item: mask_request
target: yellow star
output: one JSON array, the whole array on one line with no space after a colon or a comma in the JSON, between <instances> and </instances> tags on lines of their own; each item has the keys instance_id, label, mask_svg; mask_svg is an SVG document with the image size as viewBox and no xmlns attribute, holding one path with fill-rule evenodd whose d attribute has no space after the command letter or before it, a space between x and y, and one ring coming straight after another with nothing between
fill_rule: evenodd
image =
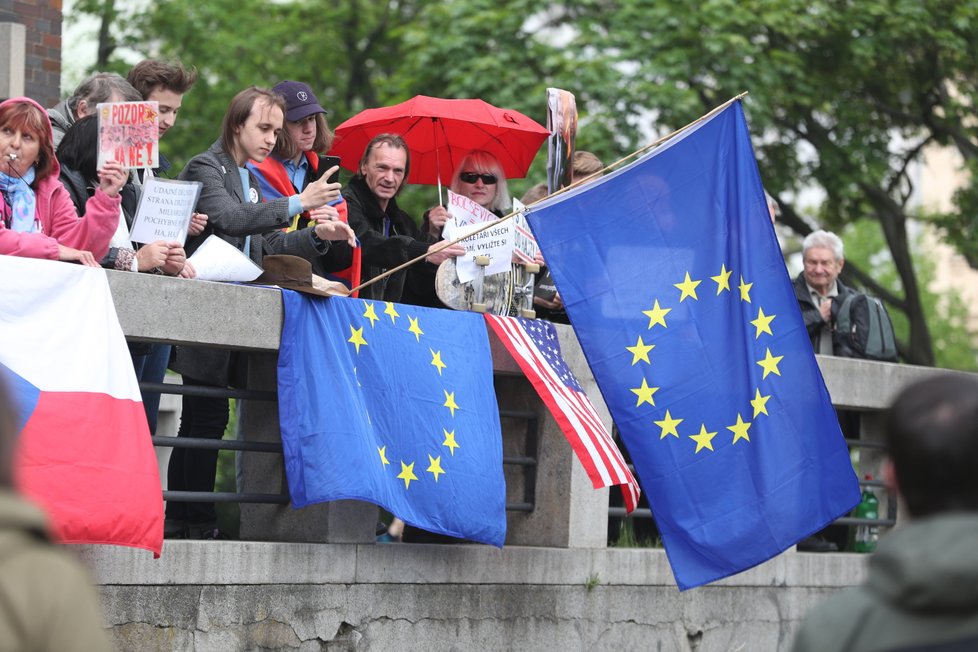
<instances>
[{"instance_id":1,"label":"yellow star","mask_svg":"<svg viewBox=\"0 0 978 652\"><path fill-rule=\"evenodd\" d=\"M420 328L417 318L409 317L410 326L408 330L416 336L416 340L420 342L420 335L424 333Z\"/></svg>"},{"instance_id":2,"label":"yellow star","mask_svg":"<svg viewBox=\"0 0 978 652\"><path fill-rule=\"evenodd\" d=\"M782 375L781 374L777 366L784 356L772 356L769 348L767 348L765 358L757 362L764 370L762 377L762 379L766 378L772 372L779 376Z\"/></svg>"},{"instance_id":3,"label":"yellow star","mask_svg":"<svg viewBox=\"0 0 978 652\"><path fill-rule=\"evenodd\" d=\"M436 367L438 370L439 375L441 375L443 369L448 366L441 360L441 355L440 351L437 352L432 349L429 349L432 355L432 360L430 364Z\"/></svg>"},{"instance_id":4,"label":"yellow star","mask_svg":"<svg viewBox=\"0 0 978 652\"><path fill-rule=\"evenodd\" d=\"M390 463L386 456L386 446L378 447L377 449L381 459L382 465L386 466L390 464Z\"/></svg>"},{"instance_id":5,"label":"yellow star","mask_svg":"<svg viewBox=\"0 0 978 652\"><path fill-rule=\"evenodd\" d=\"M429 454L428 456L430 464L426 471L431 472L434 476L435 482L437 483L439 474L444 474L445 472L442 468L440 462L440 456L436 458L433 457Z\"/></svg>"},{"instance_id":6,"label":"yellow star","mask_svg":"<svg viewBox=\"0 0 978 652\"><path fill-rule=\"evenodd\" d=\"M650 365L648 354L656 345L645 345L640 335L636 344L634 347L626 347L626 350L630 351L633 355L632 365L635 365L639 360L643 360Z\"/></svg>"},{"instance_id":7,"label":"yellow star","mask_svg":"<svg viewBox=\"0 0 978 652\"><path fill-rule=\"evenodd\" d=\"M739 288L741 296L741 300L751 303L751 300L749 292L752 287L753 283L745 283L743 278L741 275L740 280Z\"/></svg>"},{"instance_id":8,"label":"yellow star","mask_svg":"<svg viewBox=\"0 0 978 652\"><path fill-rule=\"evenodd\" d=\"M375 324L379 319L376 314L374 304L369 302L365 302L365 311L362 316L366 318L370 321L372 329L375 325Z\"/></svg>"},{"instance_id":9,"label":"yellow star","mask_svg":"<svg viewBox=\"0 0 978 652\"><path fill-rule=\"evenodd\" d=\"M665 320L665 316L671 311L671 308L665 309L660 307L658 300L655 300L654 306L651 310L641 311L650 318L648 329L650 329L657 324L661 324L664 328L667 327Z\"/></svg>"},{"instance_id":10,"label":"yellow star","mask_svg":"<svg viewBox=\"0 0 978 652\"><path fill-rule=\"evenodd\" d=\"M688 272L686 272L684 281L681 283L674 284L674 286L681 290L680 303L686 298L691 296L694 299L698 300L696 293L696 288L702 281L692 281Z\"/></svg>"},{"instance_id":11,"label":"yellow star","mask_svg":"<svg viewBox=\"0 0 978 652\"><path fill-rule=\"evenodd\" d=\"M441 444L444 446L449 447L452 456L454 456L454 450L460 446L457 444L454 431L449 432L447 429L442 429L445 436L445 441Z\"/></svg>"},{"instance_id":12,"label":"yellow star","mask_svg":"<svg viewBox=\"0 0 978 652\"><path fill-rule=\"evenodd\" d=\"M765 405L772 395L762 396L758 388L755 394L755 398L750 401L753 408L753 418L755 418L762 413L769 416Z\"/></svg>"},{"instance_id":13,"label":"yellow star","mask_svg":"<svg viewBox=\"0 0 978 652\"><path fill-rule=\"evenodd\" d=\"M671 417L669 410L667 410L664 420L654 421L656 425L660 426L661 430L660 436L660 440L664 439L667 435L669 435L679 438L676 428L684 419L675 419Z\"/></svg>"},{"instance_id":14,"label":"yellow star","mask_svg":"<svg viewBox=\"0 0 978 652\"><path fill-rule=\"evenodd\" d=\"M629 389L638 396L638 400L635 407L639 407L642 403L647 402L653 406L655 406L653 398L654 393L661 389L658 387L649 387L644 377L642 380L642 386L639 388L633 388Z\"/></svg>"},{"instance_id":15,"label":"yellow star","mask_svg":"<svg viewBox=\"0 0 978 652\"><path fill-rule=\"evenodd\" d=\"M413 480L419 480L413 471L414 463L408 465L401 461L401 472L396 477L403 480L405 484L405 488L409 489L410 482Z\"/></svg>"},{"instance_id":16,"label":"yellow star","mask_svg":"<svg viewBox=\"0 0 978 652\"><path fill-rule=\"evenodd\" d=\"M395 304L391 302L386 302L386 307L383 313L391 317L392 324L396 324L396 318L400 316L398 312L396 311Z\"/></svg>"},{"instance_id":17,"label":"yellow star","mask_svg":"<svg viewBox=\"0 0 978 652\"><path fill-rule=\"evenodd\" d=\"M367 346L368 344L363 337L363 327L356 329L352 325L350 326L351 332L351 336L347 341L354 344L356 348L356 352L358 353L361 345Z\"/></svg>"},{"instance_id":18,"label":"yellow star","mask_svg":"<svg viewBox=\"0 0 978 652\"><path fill-rule=\"evenodd\" d=\"M751 422L744 422L738 412L737 419L737 423L732 426L727 426L727 429L731 430L734 434L733 444L734 444L741 439L745 440L749 442L748 430L751 426Z\"/></svg>"},{"instance_id":19,"label":"yellow star","mask_svg":"<svg viewBox=\"0 0 978 652\"><path fill-rule=\"evenodd\" d=\"M717 434L717 432L706 432L705 424L701 424L701 430L698 434L690 436L690 438L697 442L695 453L697 453L704 448L714 451L712 444L712 440Z\"/></svg>"},{"instance_id":20,"label":"yellow star","mask_svg":"<svg viewBox=\"0 0 978 652\"><path fill-rule=\"evenodd\" d=\"M447 390L443 390L446 396L446 400L443 406L448 408L451 412L453 418L454 416L454 411L460 407L455 403L454 392L449 393Z\"/></svg>"},{"instance_id":21,"label":"yellow star","mask_svg":"<svg viewBox=\"0 0 978 652\"><path fill-rule=\"evenodd\" d=\"M730 291L729 279L732 271L726 270L724 263L719 274L710 278L717 283L717 296L724 290Z\"/></svg>"},{"instance_id":22,"label":"yellow star","mask_svg":"<svg viewBox=\"0 0 978 652\"><path fill-rule=\"evenodd\" d=\"M771 321L777 316L775 315L765 315L762 308L759 307L757 319L751 320L750 323L755 326L756 330L755 339L758 339L761 333L765 332L769 334L773 335L770 326Z\"/></svg>"}]
</instances>

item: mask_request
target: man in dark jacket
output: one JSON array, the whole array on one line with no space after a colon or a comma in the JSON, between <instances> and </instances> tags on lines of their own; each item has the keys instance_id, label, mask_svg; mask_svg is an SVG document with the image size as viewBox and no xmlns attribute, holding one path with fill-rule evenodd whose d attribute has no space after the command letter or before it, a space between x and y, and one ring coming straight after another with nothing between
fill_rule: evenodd
<instances>
[{"instance_id":1,"label":"man in dark jacket","mask_svg":"<svg viewBox=\"0 0 978 652\"><path fill-rule=\"evenodd\" d=\"M843 299L854 291L837 279L845 264L843 244L838 235L819 229L809 234L803 241L803 257L804 269L794 281L795 294L815 352L828 355L845 355L845 351L841 350L837 342L833 344L833 333L836 315Z\"/></svg>"},{"instance_id":2,"label":"man in dark jacket","mask_svg":"<svg viewBox=\"0 0 978 652\"><path fill-rule=\"evenodd\" d=\"M890 455L882 470L887 488L901 498L911 519L883 538L869 563L868 576L863 585L840 593L815 609L801 626L794 644L795 652L865 650L940 651L978 650L978 529L978 381L972 377L938 375L906 387L894 400L883 424Z\"/></svg>"},{"instance_id":3,"label":"man in dark jacket","mask_svg":"<svg viewBox=\"0 0 978 652\"><path fill-rule=\"evenodd\" d=\"M428 273L433 278L433 268L448 258L465 254L464 248L458 244L439 250L443 243L432 243L423 238L413 218L398 208L395 197L406 183L409 171L409 153L407 145L401 137L393 134L382 134L375 137L368 143L356 174L342 192L349 205L349 223L361 244L363 265L362 279L368 281L391 269L424 255L425 261L417 263L431 268L417 273ZM401 302L407 272L406 268L360 290L360 298Z\"/></svg>"}]
</instances>

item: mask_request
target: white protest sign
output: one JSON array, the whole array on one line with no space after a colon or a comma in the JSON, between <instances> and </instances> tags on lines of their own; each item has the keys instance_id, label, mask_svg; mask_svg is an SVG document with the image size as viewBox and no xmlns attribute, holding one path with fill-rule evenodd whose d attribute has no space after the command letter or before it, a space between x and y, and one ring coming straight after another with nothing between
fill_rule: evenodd
<instances>
[{"instance_id":1,"label":"white protest sign","mask_svg":"<svg viewBox=\"0 0 978 652\"><path fill-rule=\"evenodd\" d=\"M513 223L514 239L514 254L519 261L525 263L534 263L539 250L537 243L523 212L525 208L524 204L518 200L513 199L513 211L517 213L512 219Z\"/></svg>"},{"instance_id":2,"label":"white protest sign","mask_svg":"<svg viewBox=\"0 0 978 652\"><path fill-rule=\"evenodd\" d=\"M202 186L200 182L161 179L157 177L147 177L133 223L131 234L132 241L145 244L159 240L185 242L192 215Z\"/></svg>"},{"instance_id":3,"label":"white protest sign","mask_svg":"<svg viewBox=\"0 0 978 652\"><path fill-rule=\"evenodd\" d=\"M247 256L231 244L212 234L203 243L188 260L195 267L197 280L239 282L247 282L255 280L262 273L262 269Z\"/></svg>"},{"instance_id":4,"label":"white protest sign","mask_svg":"<svg viewBox=\"0 0 978 652\"><path fill-rule=\"evenodd\" d=\"M482 224L496 220L497 216L473 200L448 190L447 192L448 202L447 209L451 216L443 228L443 238L451 240L458 238L460 234L469 232L470 230L459 231L460 228L475 224Z\"/></svg>"},{"instance_id":5,"label":"white protest sign","mask_svg":"<svg viewBox=\"0 0 978 652\"><path fill-rule=\"evenodd\" d=\"M476 277L478 267L475 262L475 257L479 255L489 255L491 264L484 270L486 276L510 271L513 253L513 242L511 222L506 221L462 240L461 244L466 248L466 255L456 258L456 267L459 280L464 283L470 282ZM457 237L487 226L483 223L458 227Z\"/></svg>"}]
</instances>

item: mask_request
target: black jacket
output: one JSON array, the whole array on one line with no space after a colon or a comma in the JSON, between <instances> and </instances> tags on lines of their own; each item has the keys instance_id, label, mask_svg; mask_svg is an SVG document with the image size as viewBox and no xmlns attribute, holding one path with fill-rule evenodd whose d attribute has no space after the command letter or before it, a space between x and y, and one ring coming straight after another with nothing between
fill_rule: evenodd
<instances>
[{"instance_id":1,"label":"black jacket","mask_svg":"<svg viewBox=\"0 0 978 652\"><path fill-rule=\"evenodd\" d=\"M800 273L793 283L795 293L803 319L814 349L817 345L823 326L832 328L833 350L830 354L840 357L857 357L852 351L835 332L835 323L839 308L843 300L849 295L855 293L853 289L843 284L840 280L836 279L838 295L832 299L831 318L831 323L827 324L822 318L819 308L812 302L803 273ZM823 351L818 352L822 354L830 353Z\"/></svg>"},{"instance_id":2,"label":"black jacket","mask_svg":"<svg viewBox=\"0 0 978 652\"><path fill-rule=\"evenodd\" d=\"M398 207L394 198L389 201L386 210L382 210L379 203L362 176L356 174L342 192L349 205L349 224L354 230L362 248L362 279L366 281L419 256L423 256L431 244L420 233L413 219ZM402 270L383 280L361 289L360 298L401 302L407 275L407 270ZM420 273L428 273L433 278L435 266L425 262L418 262L415 267L430 268ZM389 229L385 229L385 220L389 225Z\"/></svg>"}]
</instances>

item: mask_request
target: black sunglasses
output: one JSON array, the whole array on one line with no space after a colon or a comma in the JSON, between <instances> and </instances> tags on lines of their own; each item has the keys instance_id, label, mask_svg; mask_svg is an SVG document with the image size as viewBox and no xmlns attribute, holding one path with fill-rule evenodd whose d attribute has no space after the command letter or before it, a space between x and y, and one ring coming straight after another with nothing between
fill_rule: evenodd
<instances>
[{"instance_id":1,"label":"black sunglasses","mask_svg":"<svg viewBox=\"0 0 978 652\"><path fill-rule=\"evenodd\" d=\"M481 178L484 184L489 185L495 185L498 180L496 175L487 173L480 174L473 172L461 172L458 178L463 182L469 184L473 184Z\"/></svg>"}]
</instances>

